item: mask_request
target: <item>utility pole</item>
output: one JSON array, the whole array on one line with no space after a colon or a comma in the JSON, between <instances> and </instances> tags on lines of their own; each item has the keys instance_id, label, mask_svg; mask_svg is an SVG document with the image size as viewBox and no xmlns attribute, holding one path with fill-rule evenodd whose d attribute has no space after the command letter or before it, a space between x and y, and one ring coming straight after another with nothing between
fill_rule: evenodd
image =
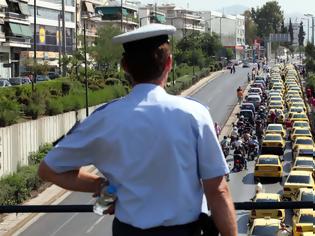
<instances>
[{"instance_id":1,"label":"utility pole","mask_svg":"<svg viewBox=\"0 0 315 236\"><path fill-rule=\"evenodd\" d=\"M195 47L193 47L193 59L192 57L193 61L192 59L193 65L193 75L195 75ZM194 34L195 27L195 23L193 19L193 39L195 37Z\"/></svg>"},{"instance_id":2,"label":"utility pole","mask_svg":"<svg viewBox=\"0 0 315 236\"><path fill-rule=\"evenodd\" d=\"M88 98L88 85L87 68L87 55L86 38L86 19L84 19L84 50L85 66L85 95L86 111L86 117L90 116L89 115Z\"/></svg>"},{"instance_id":3,"label":"utility pole","mask_svg":"<svg viewBox=\"0 0 315 236\"><path fill-rule=\"evenodd\" d=\"M61 22L60 24L61 18L61 13L59 10L58 19L58 48L59 56L58 54L59 58L59 75L61 75Z\"/></svg>"},{"instance_id":4,"label":"utility pole","mask_svg":"<svg viewBox=\"0 0 315 236\"><path fill-rule=\"evenodd\" d=\"M78 7L77 0L75 0L75 50L77 54L78 50L78 16L77 18L78 12ZM77 79L79 79L78 72L78 65L76 65L76 75Z\"/></svg>"},{"instance_id":5,"label":"utility pole","mask_svg":"<svg viewBox=\"0 0 315 236\"><path fill-rule=\"evenodd\" d=\"M123 32L123 0L121 0L121 32Z\"/></svg>"},{"instance_id":6,"label":"utility pole","mask_svg":"<svg viewBox=\"0 0 315 236\"><path fill-rule=\"evenodd\" d=\"M34 31L33 42L34 58L33 56L34 62L34 74L32 82L32 88L34 91L34 83L36 83L37 79L37 65L36 67L37 61L37 54L36 56L37 50L37 21L36 23L37 17L37 5L36 0L34 0Z\"/></svg>"},{"instance_id":7,"label":"utility pole","mask_svg":"<svg viewBox=\"0 0 315 236\"><path fill-rule=\"evenodd\" d=\"M154 23L157 23L157 3L155 3L154 17Z\"/></svg>"},{"instance_id":8,"label":"utility pole","mask_svg":"<svg viewBox=\"0 0 315 236\"><path fill-rule=\"evenodd\" d=\"M173 58L172 73L172 83L174 87L175 84L175 66L174 53L173 54ZM174 52L174 36L172 33L172 51ZM173 27L173 19L175 18L171 18L171 24Z\"/></svg>"},{"instance_id":9,"label":"utility pole","mask_svg":"<svg viewBox=\"0 0 315 236\"><path fill-rule=\"evenodd\" d=\"M314 16L312 16L312 43L314 46Z\"/></svg>"},{"instance_id":10,"label":"utility pole","mask_svg":"<svg viewBox=\"0 0 315 236\"><path fill-rule=\"evenodd\" d=\"M65 0L62 0L62 53L63 57L65 56L66 52L66 33L65 16ZM64 62L62 65L62 75L65 76L66 76L66 66Z\"/></svg>"}]
</instances>

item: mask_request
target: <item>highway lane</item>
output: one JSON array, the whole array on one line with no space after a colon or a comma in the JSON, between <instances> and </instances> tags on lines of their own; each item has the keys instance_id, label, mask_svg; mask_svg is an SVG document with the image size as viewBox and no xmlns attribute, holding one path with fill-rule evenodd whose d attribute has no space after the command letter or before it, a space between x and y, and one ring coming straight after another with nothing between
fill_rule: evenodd
<instances>
[{"instance_id":1,"label":"highway lane","mask_svg":"<svg viewBox=\"0 0 315 236\"><path fill-rule=\"evenodd\" d=\"M94 214L86 213L68 213L62 214L52 213L47 214L40 218L23 232L17 235L28 236L39 236L43 235L52 236L89 235L96 235L110 236L111 232L112 216L108 216L100 217ZM191 96L209 107L214 121L218 121L221 126L225 123L229 116L237 101L236 94L236 90L238 86L246 86L247 82L247 74L250 70L237 67L236 74L231 74L227 71L214 80L210 81L199 91ZM249 163L249 170L238 173L232 173L230 184L234 201L247 201L254 195L254 187L252 175L253 163ZM73 193L60 204L89 204L94 201L90 194L82 193ZM240 235L246 231L247 215L248 212L238 212L238 218L240 230ZM275 193L281 189L279 184L268 186L268 192L270 187ZM151 216L154 217L154 211Z\"/></svg>"}]
</instances>

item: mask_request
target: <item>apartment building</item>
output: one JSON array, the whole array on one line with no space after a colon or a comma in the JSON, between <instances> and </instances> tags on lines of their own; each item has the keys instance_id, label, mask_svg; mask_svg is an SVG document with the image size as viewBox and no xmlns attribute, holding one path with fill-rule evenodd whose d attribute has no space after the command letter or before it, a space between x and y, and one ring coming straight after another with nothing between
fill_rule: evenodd
<instances>
[{"instance_id":1,"label":"apartment building","mask_svg":"<svg viewBox=\"0 0 315 236\"><path fill-rule=\"evenodd\" d=\"M211 33L215 33L218 35L223 46L227 48L232 48L237 59L241 59L244 55L245 43L245 17L241 15L226 15L220 12L212 11L204 11L199 14L205 19L206 25L206 31Z\"/></svg>"},{"instance_id":2,"label":"apartment building","mask_svg":"<svg viewBox=\"0 0 315 236\"><path fill-rule=\"evenodd\" d=\"M2 44L6 42L6 39L4 29L5 19L6 9L8 6L7 2L4 0L0 0L0 43L1 41L0 48L0 78L7 78L11 76L11 67L9 63L10 57L10 48L9 46L5 46Z\"/></svg>"},{"instance_id":3,"label":"apartment building","mask_svg":"<svg viewBox=\"0 0 315 236\"><path fill-rule=\"evenodd\" d=\"M102 14L102 24L107 25L113 25L119 27L123 33L124 32L131 31L137 28L138 28L139 24L138 11L138 6L136 2L128 1L120 1L113 0L115 1L108 1L105 6L101 6L96 8L96 12L100 11Z\"/></svg>"},{"instance_id":4,"label":"apartment building","mask_svg":"<svg viewBox=\"0 0 315 236\"><path fill-rule=\"evenodd\" d=\"M5 7L4 28L5 38L5 42L2 43L2 50L9 51L9 58L8 63L2 65L10 68L10 76L6 76L6 78L13 76L18 76L20 73L20 67L22 63L21 56L21 51L31 48L32 31L30 27L29 16L30 14L29 9L27 4L27 0L7 0L7 7ZM8 71L3 70L3 74Z\"/></svg>"},{"instance_id":5,"label":"apartment building","mask_svg":"<svg viewBox=\"0 0 315 236\"><path fill-rule=\"evenodd\" d=\"M62 0L36 0L36 54L37 61L40 63L47 61L49 65L51 65L57 68L59 64L59 51L62 51L63 34L62 29ZM75 36L75 0L64 0L65 8L65 46L66 53L72 53L74 48ZM33 38L34 32L34 0L29 0L27 9L30 15L29 20L31 27L31 37ZM32 38L29 50L23 50L21 53L21 60L30 59L34 57L34 39ZM25 70L22 63L21 70L23 73Z\"/></svg>"},{"instance_id":6,"label":"apartment building","mask_svg":"<svg viewBox=\"0 0 315 236\"><path fill-rule=\"evenodd\" d=\"M205 32L205 21L202 17L198 12L187 9L176 7L176 5L172 4L163 4L159 6L158 5L158 10L164 12L166 15L166 24L169 24L175 26L177 30L174 37L179 39L184 37L185 35L190 34L194 31L196 32L197 31L201 33Z\"/></svg>"},{"instance_id":7,"label":"apartment building","mask_svg":"<svg viewBox=\"0 0 315 236\"><path fill-rule=\"evenodd\" d=\"M163 12L158 10L157 5L149 4L148 5L140 7L139 8L138 12L139 16L139 25L141 26L153 23L158 23L162 24L166 23L166 14Z\"/></svg>"}]
</instances>

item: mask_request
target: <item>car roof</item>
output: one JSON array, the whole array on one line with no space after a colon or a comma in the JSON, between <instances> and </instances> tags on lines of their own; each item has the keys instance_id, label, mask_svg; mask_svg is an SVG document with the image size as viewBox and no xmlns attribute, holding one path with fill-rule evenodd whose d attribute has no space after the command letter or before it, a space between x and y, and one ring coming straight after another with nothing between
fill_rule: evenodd
<instances>
[{"instance_id":1,"label":"car roof","mask_svg":"<svg viewBox=\"0 0 315 236\"><path fill-rule=\"evenodd\" d=\"M276 124L272 123L274 124L270 124L266 127L268 128L269 127L274 127L272 126L277 127L282 127L283 129L283 125L281 124Z\"/></svg>"},{"instance_id":2,"label":"car roof","mask_svg":"<svg viewBox=\"0 0 315 236\"><path fill-rule=\"evenodd\" d=\"M279 158L279 156L278 155L270 154L263 154L258 156L260 157L258 158Z\"/></svg>"},{"instance_id":3,"label":"car roof","mask_svg":"<svg viewBox=\"0 0 315 236\"><path fill-rule=\"evenodd\" d=\"M280 194L274 193L257 193L255 198L258 199L256 198L261 199L274 199L279 200L280 196Z\"/></svg>"},{"instance_id":4,"label":"car roof","mask_svg":"<svg viewBox=\"0 0 315 236\"><path fill-rule=\"evenodd\" d=\"M310 176L313 174L308 171L300 170L291 170L289 174L290 175L298 176L296 175L305 176Z\"/></svg>"},{"instance_id":5,"label":"car roof","mask_svg":"<svg viewBox=\"0 0 315 236\"><path fill-rule=\"evenodd\" d=\"M282 220L270 218L256 218L258 219L254 219L253 224L253 226L260 225L262 226L267 225L265 226L270 225L276 225L276 226L280 225L281 221Z\"/></svg>"}]
</instances>

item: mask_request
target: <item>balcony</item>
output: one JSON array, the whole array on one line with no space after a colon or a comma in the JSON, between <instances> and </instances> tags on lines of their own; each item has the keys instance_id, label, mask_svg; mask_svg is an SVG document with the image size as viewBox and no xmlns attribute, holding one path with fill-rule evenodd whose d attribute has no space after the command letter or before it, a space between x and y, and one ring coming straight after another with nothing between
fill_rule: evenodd
<instances>
[{"instance_id":1,"label":"balcony","mask_svg":"<svg viewBox=\"0 0 315 236\"><path fill-rule=\"evenodd\" d=\"M28 19L28 16L13 12L6 12L5 15L5 21L20 23L26 24L25 23L29 25L30 23Z\"/></svg>"},{"instance_id":2,"label":"balcony","mask_svg":"<svg viewBox=\"0 0 315 236\"><path fill-rule=\"evenodd\" d=\"M122 19L124 24L137 25L139 24L139 21L138 17L130 16L123 16ZM102 21L107 22L117 23L121 22L121 17L119 16L113 16L109 17L107 16L103 16Z\"/></svg>"},{"instance_id":3,"label":"balcony","mask_svg":"<svg viewBox=\"0 0 315 236\"><path fill-rule=\"evenodd\" d=\"M29 38L25 38L12 36L6 36L6 40L3 44L3 46L11 47L24 48L29 48L31 47L30 40Z\"/></svg>"},{"instance_id":4,"label":"balcony","mask_svg":"<svg viewBox=\"0 0 315 236\"><path fill-rule=\"evenodd\" d=\"M0 32L0 42L5 42L6 40L5 33L4 32Z\"/></svg>"}]
</instances>

